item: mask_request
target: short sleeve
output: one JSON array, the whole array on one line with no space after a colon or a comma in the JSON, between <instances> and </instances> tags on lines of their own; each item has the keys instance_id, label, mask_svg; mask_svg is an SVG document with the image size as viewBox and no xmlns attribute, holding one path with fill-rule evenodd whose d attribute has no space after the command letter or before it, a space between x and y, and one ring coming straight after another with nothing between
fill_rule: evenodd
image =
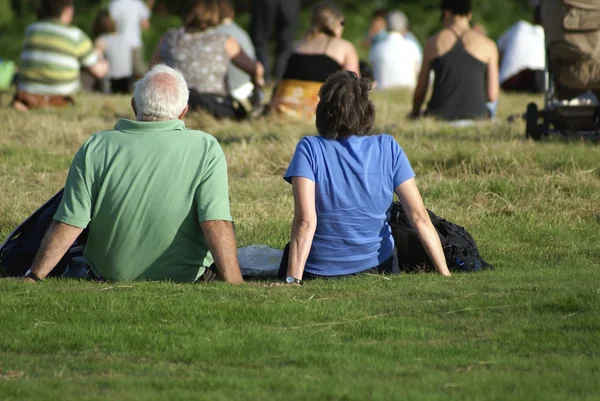
<instances>
[{"instance_id":1,"label":"short sleeve","mask_svg":"<svg viewBox=\"0 0 600 401\"><path fill-rule=\"evenodd\" d=\"M289 183L291 183L293 177L302 177L307 178L315 182L315 162L314 153L309 139L305 137L298 144L294 154L286 172L284 175L284 179Z\"/></svg>"},{"instance_id":2,"label":"short sleeve","mask_svg":"<svg viewBox=\"0 0 600 401\"><path fill-rule=\"evenodd\" d=\"M225 154L215 139L214 142L210 148L207 162L202 173L202 178L195 193L195 198L197 206L198 222L201 223L206 221L219 220L232 221L231 217L229 197L227 164Z\"/></svg>"},{"instance_id":3,"label":"short sleeve","mask_svg":"<svg viewBox=\"0 0 600 401\"><path fill-rule=\"evenodd\" d=\"M150 10L145 2L141 1L139 3L139 12L140 20L145 20L150 18L151 14Z\"/></svg>"},{"instance_id":4,"label":"short sleeve","mask_svg":"<svg viewBox=\"0 0 600 401\"><path fill-rule=\"evenodd\" d=\"M77 153L72 163L66 182L62 200L57 211L54 216L54 220L79 228L85 228L91 220L93 205L92 193L91 189L93 185L93 173L90 167L86 165L86 145L84 145Z\"/></svg>"},{"instance_id":5,"label":"short sleeve","mask_svg":"<svg viewBox=\"0 0 600 401\"><path fill-rule=\"evenodd\" d=\"M415 175L411 165L405 153L396 140L390 137L391 141L392 153L392 161L393 177L392 175L393 187L395 189L401 184L410 179L415 177Z\"/></svg>"},{"instance_id":6,"label":"short sleeve","mask_svg":"<svg viewBox=\"0 0 600 401\"><path fill-rule=\"evenodd\" d=\"M95 49L91 40L85 33L81 32L80 37L77 43L75 51L76 56L80 63L84 68L89 68L95 65L98 61L98 55Z\"/></svg>"}]
</instances>

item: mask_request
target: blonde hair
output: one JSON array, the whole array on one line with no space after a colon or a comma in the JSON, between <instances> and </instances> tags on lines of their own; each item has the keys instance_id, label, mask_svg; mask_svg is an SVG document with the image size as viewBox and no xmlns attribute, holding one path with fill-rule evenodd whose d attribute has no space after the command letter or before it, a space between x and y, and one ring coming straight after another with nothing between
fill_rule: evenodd
<instances>
[{"instance_id":1,"label":"blonde hair","mask_svg":"<svg viewBox=\"0 0 600 401\"><path fill-rule=\"evenodd\" d=\"M308 32L308 37L313 37L319 33L323 33L329 36L335 36L335 31L336 25L344 20L344 16L340 8L333 3L328 1L322 1L314 6L312 11L311 26L310 30Z\"/></svg>"}]
</instances>

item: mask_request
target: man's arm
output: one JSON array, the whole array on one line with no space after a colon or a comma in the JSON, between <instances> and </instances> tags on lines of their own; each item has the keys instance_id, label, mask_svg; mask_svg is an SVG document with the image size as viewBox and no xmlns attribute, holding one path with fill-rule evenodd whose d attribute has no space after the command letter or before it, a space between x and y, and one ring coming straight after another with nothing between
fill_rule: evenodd
<instances>
[{"instance_id":1,"label":"man's arm","mask_svg":"<svg viewBox=\"0 0 600 401\"><path fill-rule=\"evenodd\" d=\"M237 248L232 224L230 221L218 220L206 221L201 223L201 228L206 239L213 258L222 280L228 283L235 284L243 283L243 279L241 273L237 257Z\"/></svg>"},{"instance_id":2,"label":"man's arm","mask_svg":"<svg viewBox=\"0 0 600 401\"><path fill-rule=\"evenodd\" d=\"M54 220L51 224L42 242L37 254L31 267L31 272L41 279L44 279L55 267L82 232L83 228L74 227L58 221Z\"/></svg>"},{"instance_id":3,"label":"man's arm","mask_svg":"<svg viewBox=\"0 0 600 401\"><path fill-rule=\"evenodd\" d=\"M108 62L104 59L100 59L97 63L92 66L88 68L88 70L95 78L100 79L105 77L109 70L109 66Z\"/></svg>"}]
</instances>

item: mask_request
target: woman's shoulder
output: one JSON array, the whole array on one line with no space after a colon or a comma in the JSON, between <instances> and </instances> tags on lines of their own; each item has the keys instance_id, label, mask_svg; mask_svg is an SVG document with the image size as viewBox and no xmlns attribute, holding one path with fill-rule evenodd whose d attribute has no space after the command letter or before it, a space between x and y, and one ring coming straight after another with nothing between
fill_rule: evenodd
<instances>
[{"instance_id":1,"label":"woman's shoulder","mask_svg":"<svg viewBox=\"0 0 600 401\"><path fill-rule=\"evenodd\" d=\"M347 40L342 38L333 38L331 42L331 46L336 46L345 51L346 52L352 51L356 52L356 48L355 48L354 44Z\"/></svg>"}]
</instances>

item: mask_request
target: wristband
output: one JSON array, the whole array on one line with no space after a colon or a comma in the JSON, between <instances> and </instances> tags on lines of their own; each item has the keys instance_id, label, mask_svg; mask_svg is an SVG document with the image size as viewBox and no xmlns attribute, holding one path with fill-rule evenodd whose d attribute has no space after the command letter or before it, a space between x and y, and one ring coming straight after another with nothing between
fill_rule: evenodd
<instances>
[{"instance_id":1,"label":"wristband","mask_svg":"<svg viewBox=\"0 0 600 401\"><path fill-rule=\"evenodd\" d=\"M25 273L24 277L29 278L35 281L36 282L40 282L44 280L42 279L34 273L33 273L31 269L30 269Z\"/></svg>"}]
</instances>

